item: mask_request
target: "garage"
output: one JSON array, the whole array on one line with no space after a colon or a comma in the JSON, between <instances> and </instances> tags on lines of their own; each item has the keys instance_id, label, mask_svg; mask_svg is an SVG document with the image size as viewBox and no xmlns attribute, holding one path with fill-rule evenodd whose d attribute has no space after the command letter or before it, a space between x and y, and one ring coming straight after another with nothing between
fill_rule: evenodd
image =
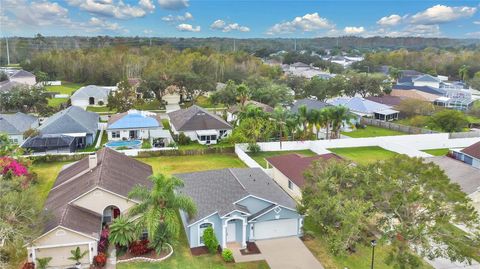
<instances>
[{"instance_id":1,"label":"garage","mask_svg":"<svg viewBox=\"0 0 480 269\"><path fill-rule=\"evenodd\" d=\"M275 220L260 222L254 224L254 239L267 239L281 237L296 236L298 231L298 219L281 219L279 220Z\"/></svg>"}]
</instances>

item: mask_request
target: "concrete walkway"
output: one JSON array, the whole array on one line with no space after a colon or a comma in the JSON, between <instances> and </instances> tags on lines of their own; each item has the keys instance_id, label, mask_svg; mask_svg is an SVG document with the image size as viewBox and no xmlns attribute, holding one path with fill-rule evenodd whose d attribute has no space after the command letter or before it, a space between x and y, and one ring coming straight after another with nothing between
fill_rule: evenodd
<instances>
[{"instance_id":1,"label":"concrete walkway","mask_svg":"<svg viewBox=\"0 0 480 269\"><path fill-rule=\"evenodd\" d=\"M116 250L114 246L111 246L108 251L108 255L107 262L105 268L108 269L115 269L116 267L116 258L117 260L116 254Z\"/></svg>"},{"instance_id":2,"label":"concrete walkway","mask_svg":"<svg viewBox=\"0 0 480 269\"><path fill-rule=\"evenodd\" d=\"M324 268L298 237L286 237L288 238L283 238L267 240L260 240L255 242L271 269L322 269Z\"/></svg>"}]
</instances>

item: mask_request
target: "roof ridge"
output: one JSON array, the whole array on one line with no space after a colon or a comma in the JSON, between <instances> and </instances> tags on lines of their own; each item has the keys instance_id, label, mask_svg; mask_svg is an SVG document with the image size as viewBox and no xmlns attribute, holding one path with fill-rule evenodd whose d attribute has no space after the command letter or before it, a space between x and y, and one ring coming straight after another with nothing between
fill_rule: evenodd
<instances>
[{"instance_id":1,"label":"roof ridge","mask_svg":"<svg viewBox=\"0 0 480 269\"><path fill-rule=\"evenodd\" d=\"M241 186L244 190L248 192L244 185L243 185L237 176L233 173L232 168L227 168L228 170L237 181Z\"/></svg>"},{"instance_id":2,"label":"roof ridge","mask_svg":"<svg viewBox=\"0 0 480 269\"><path fill-rule=\"evenodd\" d=\"M98 179L97 180L96 185L99 186L101 181L102 181L103 169L105 157L108 151L106 147L103 150L103 152L100 164L99 171ZM99 160L97 158L97 165L98 167L98 162ZM98 157L98 153L96 153L97 155Z\"/></svg>"}]
</instances>

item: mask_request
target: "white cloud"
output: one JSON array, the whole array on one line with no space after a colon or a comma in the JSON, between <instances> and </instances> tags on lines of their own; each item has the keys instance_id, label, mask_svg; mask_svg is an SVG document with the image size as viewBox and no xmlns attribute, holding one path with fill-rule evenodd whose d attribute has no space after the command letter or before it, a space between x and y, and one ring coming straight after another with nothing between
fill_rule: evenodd
<instances>
[{"instance_id":1,"label":"white cloud","mask_svg":"<svg viewBox=\"0 0 480 269\"><path fill-rule=\"evenodd\" d=\"M99 28L111 31L118 31L122 29L122 27L120 27L118 23L111 23L101 19L94 17L93 17L88 21L89 26L92 26L96 28Z\"/></svg>"},{"instance_id":2,"label":"white cloud","mask_svg":"<svg viewBox=\"0 0 480 269\"><path fill-rule=\"evenodd\" d=\"M224 21L219 19L219 20L214 21L210 26L211 29L216 30L220 30L223 32L237 31L244 32L249 32L250 30L250 28L246 26L239 25L238 23L232 23L228 24Z\"/></svg>"},{"instance_id":3,"label":"white cloud","mask_svg":"<svg viewBox=\"0 0 480 269\"><path fill-rule=\"evenodd\" d=\"M200 26L192 26L191 24L187 24L183 23L184 24L180 24L175 28L179 31L186 32L200 32L201 28Z\"/></svg>"},{"instance_id":4,"label":"white cloud","mask_svg":"<svg viewBox=\"0 0 480 269\"><path fill-rule=\"evenodd\" d=\"M402 17L398 15L394 14L391 14L393 15L382 17L379 21L378 19L377 24L381 25L382 26L395 26L402 22Z\"/></svg>"},{"instance_id":5,"label":"white cloud","mask_svg":"<svg viewBox=\"0 0 480 269\"><path fill-rule=\"evenodd\" d=\"M170 15L172 14L162 17L161 19L166 22L181 22L189 20L193 20L193 16L191 13L187 12L186 11L184 15L176 15L178 16Z\"/></svg>"},{"instance_id":6,"label":"white cloud","mask_svg":"<svg viewBox=\"0 0 480 269\"><path fill-rule=\"evenodd\" d=\"M162 8L170 10L177 10L185 8L189 6L189 0L158 0L158 3Z\"/></svg>"},{"instance_id":7,"label":"white cloud","mask_svg":"<svg viewBox=\"0 0 480 269\"><path fill-rule=\"evenodd\" d=\"M476 38L480 38L480 31L476 32L470 32L466 34L466 36Z\"/></svg>"},{"instance_id":8,"label":"white cloud","mask_svg":"<svg viewBox=\"0 0 480 269\"><path fill-rule=\"evenodd\" d=\"M462 7L453 7L442 5L436 5L429 8L410 17L410 23L417 24L428 25L433 24L444 23L454 21L459 19L471 17L476 13L477 9L476 7L460 6Z\"/></svg>"},{"instance_id":9,"label":"white cloud","mask_svg":"<svg viewBox=\"0 0 480 269\"><path fill-rule=\"evenodd\" d=\"M122 0L100 0L102 1L94 0L66 0L67 3L80 9L91 13L109 17L113 17L119 19L126 19L142 17L146 15L147 11L152 12L154 8L153 3L149 0L140 0L138 6L133 6L129 4L125 4Z\"/></svg>"},{"instance_id":10,"label":"white cloud","mask_svg":"<svg viewBox=\"0 0 480 269\"><path fill-rule=\"evenodd\" d=\"M439 25L413 25L409 26L406 26L403 30L399 31L395 31L387 32L385 34L386 36L399 37L413 36L416 37L440 37L442 34Z\"/></svg>"},{"instance_id":11,"label":"white cloud","mask_svg":"<svg viewBox=\"0 0 480 269\"><path fill-rule=\"evenodd\" d=\"M364 27L355 27L351 26L349 27L345 27L344 30L345 34L350 35L357 35L365 32L365 31Z\"/></svg>"},{"instance_id":12,"label":"white cloud","mask_svg":"<svg viewBox=\"0 0 480 269\"><path fill-rule=\"evenodd\" d=\"M291 21L279 23L276 24L269 29L268 28L267 34L271 34L292 33L297 31L308 32L324 29L330 29L334 27L332 23L325 18L320 17L318 13L313 13L311 14L307 14L301 17L296 17Z\"/></svg>"},{"instance_id":13,"label":"white cloud","mask_svg":"<svg viewBox=\"0 0 480 269\"><path fill-rule=\"evenodd\" d=\"M480 21L474 21L473 23L477 25L480 25Z\"/></svg>"},{"instance_id":14,"label":"white cloud","mask_svg":"<svg viewBox=\"0 0 480 269\"><path fill-rule=\"evenodd\" d=\"M10 23L14 22L16 28L28 27L31 28L41 26L47 26L54 25L58 27L70 26L72 23L68 15L68 10L57 3L53 3L48 1L38 1L28 2L25 0L2 0L2 11L9 10L9 16L2 13L1 18L2 25L7 25L7 22Z\"/></svg>"},{"instance_id":15,"label":"white cloud","mask_svg":"<svg viewBox=\"0 0 480 269\"><path fill-rule=\"evenodd\" d=\"M153 34L153 30L148 29L144 29L146 30L143 30L143 33L147 35L149 35Z\"/></svg>"}]
</instances>

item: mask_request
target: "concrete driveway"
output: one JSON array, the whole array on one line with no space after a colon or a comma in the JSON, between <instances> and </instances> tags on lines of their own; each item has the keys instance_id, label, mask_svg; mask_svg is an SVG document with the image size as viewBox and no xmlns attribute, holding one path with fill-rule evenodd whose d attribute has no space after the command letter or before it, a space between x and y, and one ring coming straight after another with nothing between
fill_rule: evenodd
<instances>
[{"instance_id":1,"label":"concrete driveway","mask_svg":"<svg viewBox=\"0 0 480 269\"><path fill-rule=\"evenodd\" d=\"M265 240L260 240L255 242L271 269L322 269L324 268L298 237L288 237L284 238Z\"/></svg>"}]
</instances>

